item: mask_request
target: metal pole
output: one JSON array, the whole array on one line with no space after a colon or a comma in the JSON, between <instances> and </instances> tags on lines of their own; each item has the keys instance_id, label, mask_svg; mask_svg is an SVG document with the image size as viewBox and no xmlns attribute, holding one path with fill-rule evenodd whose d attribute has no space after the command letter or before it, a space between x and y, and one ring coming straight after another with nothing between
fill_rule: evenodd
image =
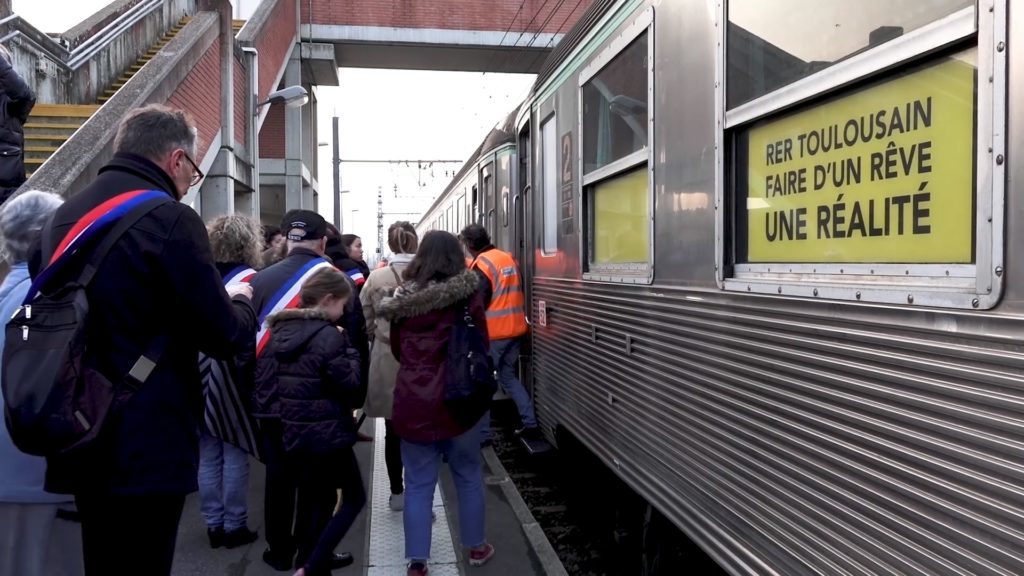
<instances>
[{"instance_id":1,"label":"metal pole","mask_svg":"<svg viewBox=\"0 0 1024 576\"><path fill-rule=\"evenodd\" d=\"M334 224L338 228L339 232L343 231L341 203L342 196L341 192L340 157L339 128L339 118L335 115L332 119L333 137L333 168L334 190Z\"/></svg>"}]
</instances>

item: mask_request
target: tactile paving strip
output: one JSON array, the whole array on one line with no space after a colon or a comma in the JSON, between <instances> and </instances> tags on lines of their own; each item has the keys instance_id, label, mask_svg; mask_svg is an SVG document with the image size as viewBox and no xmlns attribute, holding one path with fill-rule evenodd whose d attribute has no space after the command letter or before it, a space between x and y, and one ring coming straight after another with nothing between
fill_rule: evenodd
<instances>
[{"instance_id":1,"label":"tactile paving strip","mask_svg":"<svg viewBox=\"0 0 1024 576\"><path fill-rule=\"evenodd\" d=\"M377 418L375 430L372 499L370 510L370 540L367 576L405 576L407 561L404 554L403 513L390 510L388 504L390 489L385 460L385 427L383 419ZM433 576L458 576L457 558L439 486L435 490L433 506L437 520L433 523L429 573Z\"/></svg>"}]
</instances>

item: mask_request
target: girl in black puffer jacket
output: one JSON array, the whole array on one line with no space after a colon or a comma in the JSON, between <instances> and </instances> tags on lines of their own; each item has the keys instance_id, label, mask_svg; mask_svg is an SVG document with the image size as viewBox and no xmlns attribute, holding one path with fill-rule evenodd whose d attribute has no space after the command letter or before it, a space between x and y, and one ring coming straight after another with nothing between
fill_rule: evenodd
<instances>
[{"instance_id":1,"label":"girl in black puffer jacket","mask_svg":"<svg viewBox=\"0 0 1024 576\"><path fill-rule=\"evenodd\" d=\"M298 488L295 533L297 547L296 566L302 566L296 575L313 576L327 575L335 562L333 551L365 503L365 491L352 449L357 437L351 411L362 404L365 392L360 375L359 356L349 343L344 331L336 325L352 292L351 285L339 270L327 268L311 276L301 288L301 308L284 310L269 318L271 338L257 365L257 378L260 388L272 391L271 410L279 416L283 427L283 442ZM332 517L339 487L343 492L342 508Z\"/></svg>"}]
</instances>

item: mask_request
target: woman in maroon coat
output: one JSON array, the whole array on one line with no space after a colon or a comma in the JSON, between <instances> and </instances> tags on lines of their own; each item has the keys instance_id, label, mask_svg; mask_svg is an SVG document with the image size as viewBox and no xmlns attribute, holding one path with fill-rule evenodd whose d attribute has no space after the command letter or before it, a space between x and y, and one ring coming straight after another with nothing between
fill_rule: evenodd
<instances>
[{"instance_id":1,"label":"woman in maroon coat","mask_svg":"<svg viewBox=\"0 0 1024 576\"><path fill-rule=\"evenodd\" d=\"M402 459L405 470L406 495L403 515L409 576L425 576L430 552L432 502L442 456L446 456L456 485L462 543L469 548L470 565L480 566L493 556L494 548L484 537L484 499L479 441L479 423L469 428L459 425L447 410L443 400L448 345L453 324L468 308L474 324L485 331L486 318L477 275L466 268L461 247L456 237L441 230L425 234L414 259L404 273L405 283L396 292L395 297L382 303L378 313L392 321L391 346L400 367L395 387L393 422L397 433L402 439Z\"/></svg>"}]
</instances>

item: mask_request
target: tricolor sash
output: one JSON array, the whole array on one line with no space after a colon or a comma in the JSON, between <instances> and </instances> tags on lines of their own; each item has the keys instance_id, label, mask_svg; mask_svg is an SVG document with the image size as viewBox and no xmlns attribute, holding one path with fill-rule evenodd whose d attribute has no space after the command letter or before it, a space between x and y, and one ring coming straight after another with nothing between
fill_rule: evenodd
<instances>
[{"instance_id":1,"label":"tricolor sash","mask_svg":"<svg viewBox=\"0 0 1024 576\"><path fill-rule=\"evenodd\" d=\"M250 267L243 265L232 270L226 277L225 282L226 287L241 283L248 283L257 272L257 271Z\"/></svg>"},{"instance_id":2,"label":"tricolor sash","mask_svg":"<svg viewBox=\"0 0 1024 576\"><path fill-rule=\"evenodd\" d=\"M257 336L256 356L260 356L269 340L270 334L267 319L272 315L282 310L294 308L299 304L301 287L307 279L320 270L326 267L332 267L332 264L321 258L316 258L311 260L301 268L290 278L282 286L264 308L259 318L260 326Z\"/></svg>"},{"instance_id":3,"label":"tricolor sash","mask_svg":"<svg viewBox=\"0 0 1024 576\"><path fill-rule=\"evenodd\" d=\"M356 268L348 271L346 273L357 287L358 287L365 283L365 277L360 269Z\"/></svg>"},{"instance_id":4,"label":"tricolor sash","mask_svg":"<svg viewBox=\"0 0 1024 576\"><path fill-rule=\"evenodd\" d=\"M34 300L39 291L55 274L61 270L76 252L136 207L151 199L167 197L167 193L159 190L135 190L120 194L96 206L75 223L58 245L50 257L46 267L35 278L24 300L26 304Z\"/></svg>"}]
</instances>

